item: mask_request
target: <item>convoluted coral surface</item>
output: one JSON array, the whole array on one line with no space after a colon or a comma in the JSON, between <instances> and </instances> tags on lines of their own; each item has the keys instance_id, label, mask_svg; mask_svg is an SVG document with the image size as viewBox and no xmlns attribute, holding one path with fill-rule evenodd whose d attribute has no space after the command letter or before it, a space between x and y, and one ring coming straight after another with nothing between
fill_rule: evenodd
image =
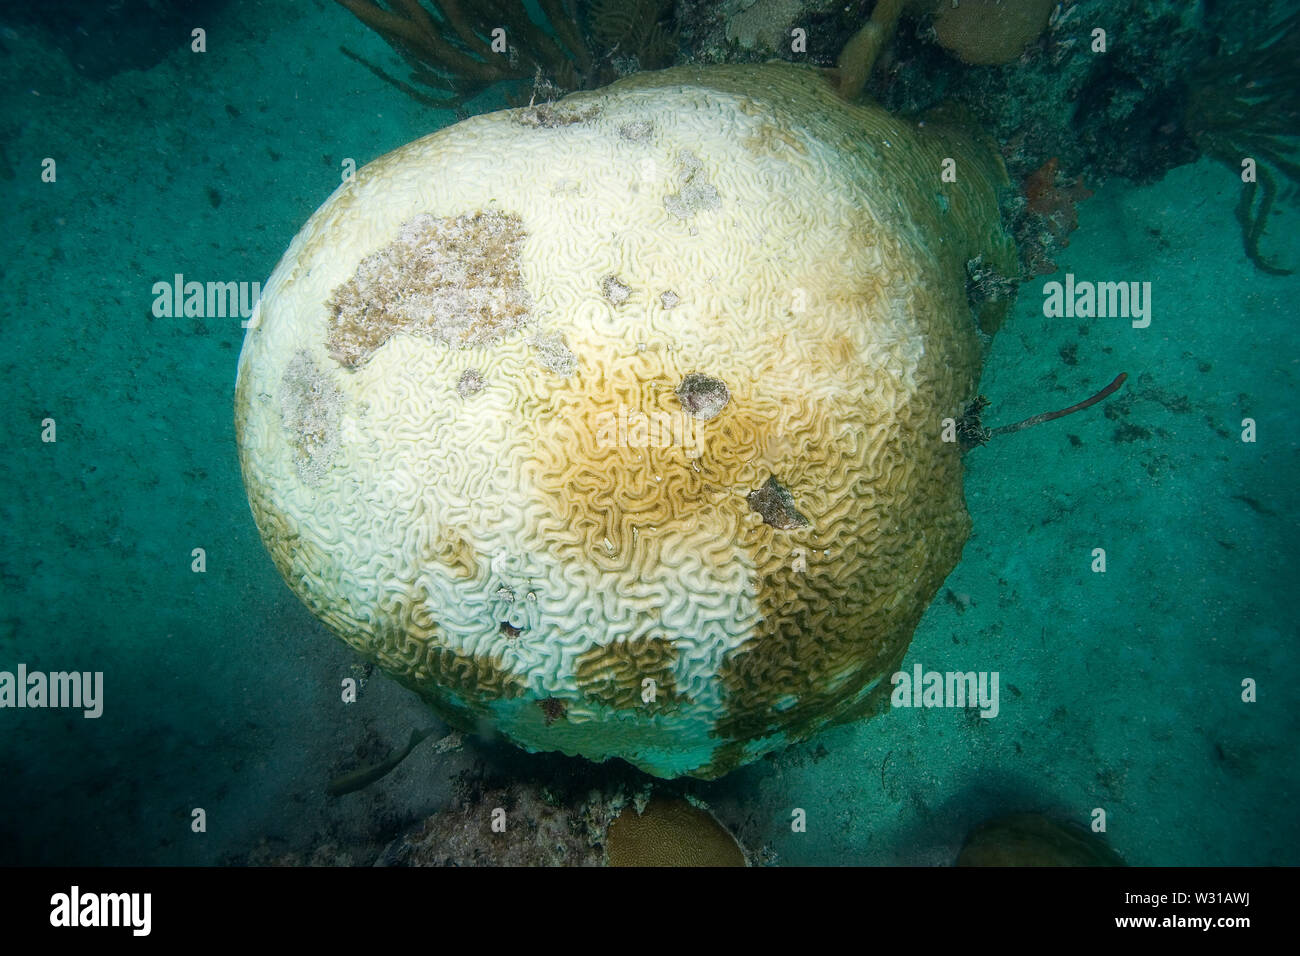
<instances>
[{"instance_id":1,"label":"convoluted coral surface","mask_svg":"<svg viewBox=\"0 0 1300 956\"><path fill-rule=\"evenodd\" d=\"M368 164L310 219L269 281L241 353L236 414L244 478L260 533L286 582L331 629L462 727L492 726L524 748L627 760L653 774L714 777L830 723L869 711L929 600L956 561L968 533L958 445L941 441L942 422L973 396L983 353L965 283L971 259L1012 273L1015 255L997 220L1001 165L977 143L840 101L819 71L775 65L685 68L641 75L549 105L473 117Z\"/></svg>"}]
</instances>

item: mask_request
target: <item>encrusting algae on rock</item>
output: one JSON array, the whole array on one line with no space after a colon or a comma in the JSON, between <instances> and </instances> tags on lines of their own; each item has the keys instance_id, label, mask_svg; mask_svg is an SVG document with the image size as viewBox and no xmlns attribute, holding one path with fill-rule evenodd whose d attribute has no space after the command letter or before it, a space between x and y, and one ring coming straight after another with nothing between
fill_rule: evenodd
<instances>
[{"instance_id":1,"label":"encrusting algae on rock","mask_svg":"<svg viewBox=\"0 0 1300 956\"><path fill-rule=\"evenodd\" d=\"M959 445L942 441L943 424L975 397L986 340L1008 302L968 300L968 263L1015 275L1017 254L999 221L998 193L1007 179L994 149L934 122L919 123L844 101L820 70L775 64L679 68L640 75L547 106L566 122L531 123L520 109L470 118L368 164L309 220L268 282L241 353L235 409L244 479L261 536L290 588L337 634L462 728L492 727L522 748L626 760L654 775L714 777L837 722L871 712L929 600L958 559L968 533ZM313 412L302 382L329 399L329 411Z\"/></svg>"},{"instance_id":2,"label":"encrusting algae on rock","mask_svg":"<svg viewBox=\"0 0 1300 956\"><path fill-rule=\"evenodd\" d=\"M769 847L748 854L735 837L706 807L676 796L638 792L592 790L583 794L558 792L525 782L514 782L504 787L488 788L462 779L452 805L433 814L389 845L380 855L376 866L497 866L730 867L768 864L773 858ZM526 822L529 838L521 840L510 835L513 821Z\"/></svg>"}]
</instances>

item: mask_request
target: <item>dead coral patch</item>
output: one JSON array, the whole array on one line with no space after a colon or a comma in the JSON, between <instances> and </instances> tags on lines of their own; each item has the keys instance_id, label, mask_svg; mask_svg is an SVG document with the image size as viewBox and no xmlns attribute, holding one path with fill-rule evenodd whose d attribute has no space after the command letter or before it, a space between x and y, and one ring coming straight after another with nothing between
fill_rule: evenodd
<instances>
[{"instance_id":1,"label":"dead coral patch","mask_svg":"<svg viewBox=\"0 0 1300 956\"><path fill-rule=\"evenodd\" d=\"M486 388L486 382L480 370L470 368L461 374L456 386L456 391L461 398L467 398Z\"/></svg>"},{"instance_id":2,"label":"dead coral patch","mask_svg":"<svg viewBox=\"0 0 1300 956\"><path fill-rule=\"evenodd\" d=\"M596 108L581 110L560 106L549 102L520 109L511 114L512 121L518 125L532 128L551 129L562 128L587 123L599 116L600 111Z\"/></svg>"},{"instance_id":3,"label":"dead coral patch","mask_svg":"<svg viewBox=\"0 0 1300 956\"><path fill-rule=\"evenodd\" d=\"M554 332L541 332L529 339L528 343L535 351L538 362L549 371L562 377L568 377L576 371L578 363L577 357L568 346L563 334Z\"/></svg>"},{"instance_id":4,"label":"dead coral patch","mask_svg":"<svg viewBox=\"0 0 1300 956\"><path fill-rule=\"evenodd\" d=\"M708 180L701 161L691 152L683 151L679 159L679 166L677 177L680 187L679 191L666 196L664 200L665 209L671 214L681 220L687 220L695 216L697 212L718 209L721 203L718 191Z\"/></svg>"},{"instance_id":5,"label":"dead coral patch","mask_svg":"<svg viewBox=\"0 0 1300 956\"><path fill-rule=\"evenodd\" d=\"M606 809L603 800L593 799L590 811L559 801L536 786L524 784L496 789L487 789L463 797L461 805L438 812L388 847L377 863L382 866L601 866L604 851L600 842L609 819L621 804Z\"/></svg>"},{"instance_id":6,"label":"dead coral patch","mask_svg":"<svg viewBox=\"0 0 1300 956\"><path fill-rule=\"evenodd\" d=\"M315 364L307 351L298 351L283 372L280 385L281 419L294 450L294 464L300 478L310 484L317 484L323 479L339 448L339 426L344 400L343 394Z\"/></svg>"},{"instance_id":7,"label":"dead coral patch","mask_svg":"<svg viewBox=\"0 0 1300 956\"><path fill-rule=\"evenodd\" d=\"M362 260L353 277L335 289L328 303L329 319L326 343L330 355L346 368L358 368L396 332L420 335L449 346L464 348L494 344L526 322L533 304L522 278L519 253L526 235L520 218L512 214L480 212L449 218L420 215L404 224L396 240Z\"/></svg>"}]
</instances>

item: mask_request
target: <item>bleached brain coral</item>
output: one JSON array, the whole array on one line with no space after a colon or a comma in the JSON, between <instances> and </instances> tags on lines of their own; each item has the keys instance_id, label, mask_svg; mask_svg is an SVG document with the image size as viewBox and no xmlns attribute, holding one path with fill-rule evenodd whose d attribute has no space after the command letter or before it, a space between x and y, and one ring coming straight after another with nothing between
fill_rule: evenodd
<instances>
[{"instance_id":1,"label":"bleached brain coral","mask_svg":"<svg viewBox=\"0 0 1300 956\"><path fill-rule=\"evenodd\" d=\"M241 354L235 409L244 479L261 536L289 587L337 634L462 727L491 726L524 748L627 760L653 774L711 777L870 708L968 535L958 445L941 441L941 423L973 396L983 353L965 278L969 260L1012 272L1015 253L998 224L999 161L964 137L842 102L818 71L774 65L683 68L638 76L546 106L475 117L410 144L365 167L309 220L268 282ZM943 182L944 159L955 160L955 182Z\"/></svg>"}]
</instances>

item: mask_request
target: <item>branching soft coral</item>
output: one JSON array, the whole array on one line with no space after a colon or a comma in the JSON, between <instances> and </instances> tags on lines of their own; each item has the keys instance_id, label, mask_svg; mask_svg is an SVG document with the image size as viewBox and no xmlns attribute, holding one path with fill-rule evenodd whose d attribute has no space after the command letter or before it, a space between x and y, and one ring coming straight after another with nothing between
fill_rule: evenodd
<instances>
[{"instance_id":1,"label":"branching soft coral","mask_svg":"<svg viewBox=\"0 0 1300 956\"><path fill-rule=\"evenodd\" d=\"M1256 179L1245 183L1236 213L1242 228L1245 253L1259 270L1272 274L1288 274L1292 271L1275 265L1261 254L1259 247L1278 188L1277 173L1300 185L1300 163L1296 160L1300 130L1300 12L1281 20L1268 40L1258 46L1208 60L1197 68L1190 91L1185 124L1202 152L1240 174L1244 159L1255 159Z\"/></svg>"},{"instance_id":2,"label":"branching soft coral","mask_svg":"<svg viewBox=\"0 0 1300 956\"><path fill-rule=\"evenodd\" d=\"M532 20L521 0L430 0L427 6L418 0L335 0L380 34L410 66L412 83L403 82L344 47L343 52L416 99L434 106L457 106L490 85L502 81L532 81L550 91L563 92L602 85L616 77L615 58L638 68L666 66L675 51L675 34L664 24L671 17L667 0L609 0L592 4L593 31L607 50L599 56L580 29L573 0L536 0L549 25L546 30Z\"/></svg>"},{"instance_id":3,"label":"branching soft coral","mask_svg":"<svg viewBox=\"0 0 1300 956\"><path fill-rule=\"evenodd\" d=\"M344 0L336 0L378 33L411 65L413 81L444 93L439 97L430 96L366 63L374 72L423 102L446 106L460 101L501 80L528 79L539 73L552 77L557 84L569 88L576 87L575 70L590 66L590 54L574 28L564 47L533 23L521 6L498 0L476 0L470 4L455 0L438 0L432 12L415 0ZM561 24L573 28L574 21L563 0L542 0L541 5L562 38ZM493 29L504 29L513 55L492 50ZM346 54L365 63L360 57L345 49Z\"/></svg>"}]
</instances>

